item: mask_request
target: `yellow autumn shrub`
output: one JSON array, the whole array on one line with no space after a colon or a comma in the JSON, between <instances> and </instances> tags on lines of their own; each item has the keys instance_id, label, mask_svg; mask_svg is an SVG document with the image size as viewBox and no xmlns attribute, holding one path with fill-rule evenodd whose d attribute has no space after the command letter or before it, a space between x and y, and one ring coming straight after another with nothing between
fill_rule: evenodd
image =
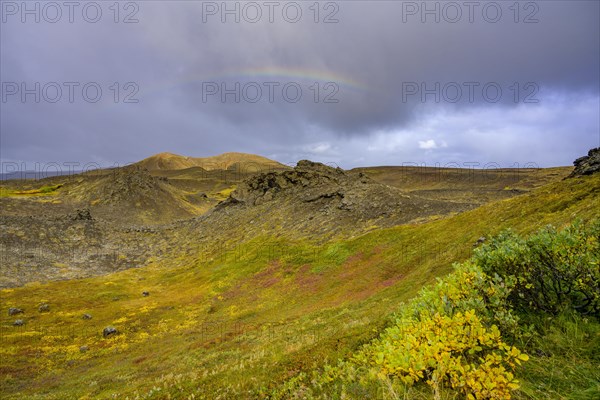
<instances>
[{"instance_id":1,"label":"yellow autumn shrub","mask_svg":"<svg viewBox=\"0 0 600 400\"><path fill-rule=\"evenodd\" d=\"M422 380L432 387L435 397L439 397L442 388L448 386L461 392L474 399L510 399L510 391L519 388L512 372L515 366L528 357L515 348L503 342L500 332L496 326L486 327L471 309L465 313L459 312L451 316L438 314L431 316L424 314L418 320L406 320L387 331L385 336L369 351L370 361L382 376L397 376L405 385L411 385Z\"/></svg>"}]
</instances>

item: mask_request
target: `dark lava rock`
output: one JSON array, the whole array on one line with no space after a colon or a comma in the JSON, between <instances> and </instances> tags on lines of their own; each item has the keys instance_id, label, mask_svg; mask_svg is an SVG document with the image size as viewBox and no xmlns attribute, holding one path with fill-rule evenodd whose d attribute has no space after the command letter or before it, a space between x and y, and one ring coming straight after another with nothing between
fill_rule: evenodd
<instances>
[{"instance_id":1,"label":"dark lava rock","mask_svg":"<svg viewBox=\"0 0 600 400\"><path fill-rule=\"evenodd\" d=\"M111 326L107 326L109 327L104 328L103 333L103 337L108 337L112 335L116 335L118 333L117 329Z\"/></svg>"},{"instance_id":2,"label":"dark lava rock","mask_svg":"<svg viewBox=\"0 0 600 400\"><path fill-rule=\"evenodd\" d=\"M20 319L18 319L14 321L13 325L16 326L22 326L24 325L24 321Z\"/></svg>"},{"instance_id":3,"label":"dark lava rock","mask_svg":"<svg viewBox=\"0 0 600 400\"><path fill-rule=\"evenodd\" d=\"M577 159L574 162L575 169L568 177L574 177L578 176L589 175L600 172L600 148L596 148L589 150L588 155Z\"/></svg>"},{"instance_id":4,"label":"dark lava rock","mask_svg":"<svg viewBox=\"0 0 600 400\"><path fill-rule=\"evenodd\" d=\"M145 298L146 297L150 295L151 294L147 291L143 291L142 294Z\"/></svg>"},{"instance_id":5,"label":"dark lava rock","mask_svg":"<svg viewBox=\"0 0 600 400\"><path fill-rule=\"evenodd\" d=\"M255 175L245 181L237 187L235 191L231 193L229 203L226 205L241 203L256 205L284 196L292 196L300 198L306 202L312 202L322 199L342 199L344 195L344 188L356 183L356 176L341 169L302 159L293 170L273 172Z\"/></svg>"},{"instance_id":6,"label":"dark lava rock","mask_svg":"<svg viewBox=\"0 0 600 400\"><path fill-rule=\"evenodd\" d=\"M82 209L77 209L73 215L71 215L71 219L75 221L80 221L93 220L90 210L86 208Z\"/></svg>"},{"instance_id":7,"label":"dark lava rock","mask_svg":"<svg viewBox=\"0 0 600 400\"><path fill-rule=\"evenodd\" d=\"M39 312L48 312L50 311L50 307L49 304L45 303L39 306Z\"/></svg>"},{"instance_id":8,"label":"dark lava rock","mask_svg":"<svg viewBox=\"0 0 600 400\"><path fill-rule=\"evenodd\" d=\"M9 308L8 313L9 316L15 315L17 314L21 314L25 312L21 309L17 308Z\"/></svg>"},{"instance_id":9,"label":"dark lava rock","mask_svg":"<svg viewBox=\"0 0 600 400\"><path fill-rule=\"evenodd\" d=\"M451 203L446 201L412 195L401 189L377 182L360 171L352 170L347 171L320 163L302 160L291 170L269 172L252 175L236 186L227 199L197 220L216 229L223 231L238 226L248 234L259 234L279 226L279 231L294 232L302 232L302 235L348 235L372 227L387 227L424 219L430 216L465 210L472 207L468 203ZM264 217L258 215L267 213Z\"/></svg>"},{"instance_id":10,"label":"dark lava rock","mask_svg":"<svg viewBox=\"0 0 600 400\"><path fill-rule=\"evenodd\" d=\"M83 314L82 319L87 320L92 319L92 316L91 315L86 313L87 314Z\"/></svg>"},{"instance_id":11,"label":"dark lava rock","mask_svg":"<svg viewBox=\"0 0 600 400\"><path fill-rule=\"evenodd\" d=\"M141 196L156 196L163 190L159 183L164 181L152 176L147 169L137 166L129 166L115 169L109 178L108 184L104 188L106 192L103 197L107 203L115 203L124 200L128 200L135 196L136 201Z\"/></svg>"}]
</instances>

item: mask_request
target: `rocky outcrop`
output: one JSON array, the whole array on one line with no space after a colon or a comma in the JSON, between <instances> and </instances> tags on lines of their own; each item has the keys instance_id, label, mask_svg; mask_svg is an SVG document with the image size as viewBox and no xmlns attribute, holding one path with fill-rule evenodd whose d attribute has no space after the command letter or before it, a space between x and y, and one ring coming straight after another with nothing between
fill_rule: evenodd
<instances>
[{"instance_id":1,"label":"rocky outcrop","mask_svg":"<svg viewBox=\"0 0 600 400\"><path fill-rule=\"evenodd\" d=\"M349 235L376 227L387 227L429 217L468 209L469 205L441 201L410 195L406 191L375 181L360 171L348 171L303 159L293 170L271 172L254 175L239 184L226 200L220 203L215 209L198 220L202 225L204 234L210 229L223 232L236 231L241 235L254 236L277 230L278 234L300 235L324 238L336 235Z\"/></svg>"},{"instance_id":2,"label":"rocky outcrop","mask_svg":"<svg viewBox=\"0 0 600 400\"><path fill-rule=\"evenodd\" d=\"M589 150L588 155L577 159L574 163L575 168L569 177L575 177L580 176L589 175L600 172L600 148L596 148Z\"/></svg>"},{"instance_id":3,"label":"rocky outcrop","mask_svg":"<svg viewBox=\"0 0 600 400\"><path fill-rule=\"evenodd\" d=\"M319 163L302 159L293 170L281 172L272 172L256 175L243 182L231 195L232 200L250 205L256 205L286 196L294 196L305 202L311 202L321 199L343 198L345 192L358 183L362 184L375 183L361 173L350 173L339 168L335 168Z\"/></svg>"}]
</instances>

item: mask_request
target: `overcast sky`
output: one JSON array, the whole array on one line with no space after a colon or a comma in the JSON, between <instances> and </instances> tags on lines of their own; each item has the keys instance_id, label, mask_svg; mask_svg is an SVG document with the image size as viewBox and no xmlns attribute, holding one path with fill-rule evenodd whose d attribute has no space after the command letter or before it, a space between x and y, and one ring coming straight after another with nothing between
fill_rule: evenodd
<instances>
[{"instance_id":1,"label":"overcast sky","mask_svg":"<svg viewBox=\"0 0 600 400\"><path fill-rule=\"evenodd\" d=\"M112 1L59 3L1 1L1 77L2 85L0 154L3 162L25 162L30 169L35 162L123 164L165 151L192 156L208 156L230 151L257 153L288 164L303 159L335 163L345 168L370 165L495 163L502 167L534 163L540 166L570 165L575 158L600 145L599 50L600 1L528 1L469 2L343 1L251 2L151 1L121 2L117 9Z\"/></svg>"}]
</instances>

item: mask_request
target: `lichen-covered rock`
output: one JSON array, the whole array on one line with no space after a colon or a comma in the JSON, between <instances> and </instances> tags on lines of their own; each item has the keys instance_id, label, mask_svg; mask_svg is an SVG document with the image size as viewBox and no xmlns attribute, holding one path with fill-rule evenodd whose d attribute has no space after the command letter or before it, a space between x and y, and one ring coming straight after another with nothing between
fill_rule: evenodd
<instances>
[{"instance_id":1,"label":"lichen-covered rock","mask_svg":"<svg viewBox=\"0 0 600 400\"><path fill-rule=\"evenodd\" d=\"M8 313L9 316L20 314L24 313L25 312L21 309L17 308L11 308L13 307L9 308Z\"/></svg>"}]
</instances>

